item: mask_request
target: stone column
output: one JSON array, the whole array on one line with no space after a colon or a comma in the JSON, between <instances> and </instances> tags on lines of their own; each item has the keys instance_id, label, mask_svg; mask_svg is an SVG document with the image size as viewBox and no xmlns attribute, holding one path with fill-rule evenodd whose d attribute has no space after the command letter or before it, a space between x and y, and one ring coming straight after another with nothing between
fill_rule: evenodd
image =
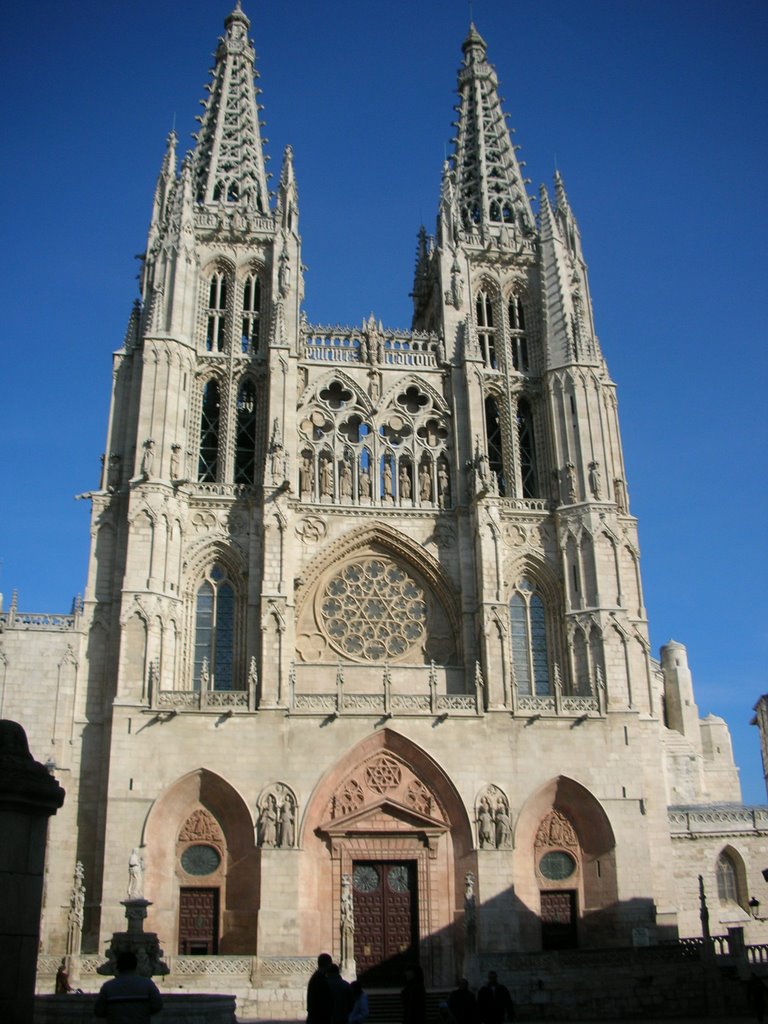
<instances>
[{"instance_id":1,"label":"stone column","mask_svg":"<svg viewBox=\"0 0 768 1024\"><path fill-rule=\"evenodd\" d=\"M0 1019L11 1024L27 1024L32 1020L46 844L47 819L63 805L65 792L43 765L35 761L29 750L25 732L17 722L0 719L0 885Z\"/></svg>"}]
</instances>

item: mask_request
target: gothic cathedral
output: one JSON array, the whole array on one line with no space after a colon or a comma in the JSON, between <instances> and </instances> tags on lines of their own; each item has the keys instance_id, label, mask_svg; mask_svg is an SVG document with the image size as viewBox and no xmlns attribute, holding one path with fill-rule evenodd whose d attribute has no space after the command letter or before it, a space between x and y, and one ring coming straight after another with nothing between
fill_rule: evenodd
<instances>
[{"instance_id":1,"label":"gothic cathedral","mask_svg":"<svg viewBox=\"0 0 768 1024\"><path fill-rule=\"evenodd\" d=\"M171 132L155 192L141 282L123 345L114 355L113 391L102 479L92 498L91 552L84 605L51 635L13 610L3 620L5 715L25 722L36 757L49 750L68 796L52 826L42 938L44 954L64 952L71 882L79 862L87 891L81 950L98 953L122 923L129 853L139 850L150 925L171 957L252 957L271 985L290 977L323 948L371 983L399 982L406 964L420 961L429 986L446 986L488 957L547 949L623 946L698 933L697 874L705 874L721 924L748 921L749 885L764 863L754 850L724 721L698 715L684 646L671 642L656 661L649 646L638 553L613 385L596 336L580 232L559 173L532 207L482 38L473 25L460 50L456 138L442 176L435 234L418 234L411 331L392 330L372 316L357 327L313 325L305 316L298 190L289 146L274 194L268 192L248 20L239 5L226 19L193 149L179 161ZM17 669L23 644L39 653L42 688L36 721L27 721ZM736 815L716 831L707 815L726 803Z\"/></svg>"}]
</instances>

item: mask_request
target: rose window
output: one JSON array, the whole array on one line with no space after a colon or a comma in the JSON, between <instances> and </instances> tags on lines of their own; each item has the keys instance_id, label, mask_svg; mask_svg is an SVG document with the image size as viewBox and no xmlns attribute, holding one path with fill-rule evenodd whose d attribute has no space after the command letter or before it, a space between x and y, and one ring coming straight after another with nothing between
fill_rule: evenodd
<instances>
[{"instance_id":1,"label":"rose window","mask_svg":"<svg viewBox=\"0 0 768 1024\"><path fill-rule=\"evenodd\" d=\"M372 557L347 565L329 581L319 604L320 618L331 643L345 655L355 659L375 662L400 658L425 638L427 607L423 589L401 568L392 561Z\"/></svg>"}]
</instances>

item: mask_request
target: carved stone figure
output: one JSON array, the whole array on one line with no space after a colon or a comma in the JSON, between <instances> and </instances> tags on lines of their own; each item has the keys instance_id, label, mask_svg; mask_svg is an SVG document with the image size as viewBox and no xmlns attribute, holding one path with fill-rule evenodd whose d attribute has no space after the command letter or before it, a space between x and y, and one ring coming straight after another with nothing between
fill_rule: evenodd
<instances>
[{"instance_id":1,"label":"carved stone figure","mask_svg":"<svg viewBox=\"0 0 768 1024\"><path fill-rule=\"evenodd\" d=\"M180 479L181 473L181 445L177 443L171 444L170 471L170 476L172 480L176 480Z\"/></svg>"},{"instance_id":2,"label":"carved stone figure","mask_svg":"<svg viewBox=\"0 0 768 1024\"><path fill-rule=\"evenodd\" d=\"M391 500L393 496L393 476L391 462L387 459L384 464L383 474L384 480L384 496Z\"/></svg>"},{"instance_id":3,"label":"carved stone figure","mask_svg":"<svg viewBox=\"0 0 768 1024\"><path fill-rule=\"evenodd\" d=\"M597 460L589 463L589 484L591 492L594 498L598 500L601 498L601 483L600 464Z\"/></svg>"},{"instance_id":4,"label":"carved stone figure","mask_svg":"<svg viewBox=\"0 0 768 1024\"><path fill-rule=\"evenodd\" d=\"M352 471L349 462L345 459L342 463L340 478L340 488L342 497L352 499L353 489Z\"/></svg>"},{"instance_id":5,"label":"carved stone figure","mask_svg":"<svg viewBox=\"0 0 768 1024\"><path fill-rule=\"evenodd\" d=\"M371 477L368 470L364 470L360 472L359 481L359 490L361 498L369 500L371 496Z\"/></svg>"},{"instance_id":6,"label":"carved stone figure","mask_svg":"<svg viewBox=\"0 0 768 1024\"><path fill-rule=\"evenodd\" d=\"M570 462L566 464L566 473L568 493L569 503L574 504L578 499L576 469L574 464Z\"/></svg>"},{"instance_id":7,"label":"carved stone figure","mask_svg":"<svg viewBox=\"0 0 768 1024\"><path fill-rule=\"evenodd\" d=\"M324 457L321 464L320 479L320 492L322 497L331 497L333 493L333 466L330 458Z\"/></svg>"},{"instance_id":8,"label":"carved stone figure","mask_svg":"<svg viewBox=\"0 0 768 1024\"><path fill-rule=\"evenodd\" d=\"M478 820L479 844L481 848L489 848L495 846L495 835L493 818L488 803L484 800L481 804L479 811Z\"/></svg>"},{"instance_id":9,"label":"carved stone figure","mask_svg":"<svg viewBox=\"0 0 768 1024\"><path fill-rule=\"evenodd\" d=\"M279 845L283 848L291 848L295 846L295 812L291 796L286 796L280 810L279 833Z\"/></svg>"},{"instance_id":10,"label":"carved stone figure","mask_svg":"<svg viewBox=\"0 0 768 1024\"><path fill-rule=\"evenodd\" d=\"M353 898L351 884L351 878L349 874L342 874L340 909L341 953L341 961L343 965L349 965L354 959L354 932L355 928Z\"/></svg>"},{"instance_id":11,"label":"carved stone figure","mask_svg":"<svg viewBox=\"0 0 768 1024\"><path fill-rule=\"evenodd\" d=\"M440 461L438 468L438 484L439 504L441 508L447 508L450 502L450 480L447 468L444 462Z\"/></svg>"},{"instance_id":12,"label":"carved stone figure","mask_svg":"<svg viewBox=\"0 0 768 1024\"><path fill-rule=\"evenodd\" d=\"M145 480L149 479L152 469L154 461L154 454L155 442L151 437L144 441L144 451L141 466L141 473Z\"/></svg>"},{"instance_id":13,"label":"carved stone figure","mask_svg":"<svg viewBox=\"0 0 768 1024\"><path fill-rule=\"evenodd\" d=\"M419 477L419 488L421 501L430 501L432 494L432 484L431 475L427 464L423 463L420 470Z\"/></svg>"},{"instance_id":14,"label":"carved stone figure","mask_svg":"<svg viewBox=\"0 0 768 1024\"><path fill-rule=\"evenodd\" d=\"M81 950L82 932L84 917L85 888L84 883L84 870L82 862L78 861L75 868L73 886L70 897L70 904L68 914L68 925L66 947L66 952L68 956L79 954Z\"/></svg>"},{"instance_id":15,"label":"carved stone figure","mask_svg":"<svg viewBox=\"0 0 768 1024\"><path fill-rule=\"evenodd\" d=\"M140 855L139 848L133 848L129 857L128 866L129 882L128 880L127 899L139 899L143 898L143 884L144 862Z\"/></svg>"},{"instance_id":16,"label":"carved stone figure","mask_svg":"<svg viewBox=\"0 0 768 1024\"><path fill-rule=\"evenodd\" d=\"M551 499L554 505L559 505L561 500L560 487L560 476L557 469L553 469L551 472Z\"/></svg>"},{"instance_id":17,"label":"carved stone figure","mask_svg":"<svg viewBox=\"0 0 768 1024\"><path fill-rule=\"evenodd\" d=\"M274 795L270 794L264 807L262 808L259 819L259 825L260 845L264 847L273 847L277 845L277 835L278 813L276 800Z\"/></svg>"},{"instance_id":18,"label":"carved stone figure","mask_svg":"<svg viewBox=\"0 0 768 1024\"><path fill-rule=\"evenodd\" d=\"M278 283L280 294L285 298L290 290L291 278L291 273L290 260L287 252L284 248L279 259Z\"/></svg>"},{"instance_id":19,"label":"carved stone figure","mask_svg":"<svg viewBox=\"0 0 768 1024\"><path fill-rule=\"evenodd\" d=\"M621 478L616 478L614 481L614 491L617 510L620 514L626 514L628 509L626 488L624 480Z\"/></svg>"},{"instance_id":20,"label":"carved stone figure","mask_svg":"<svg viewBox=\"0 0 768 1024\"><path fill-rule=\"evenodd\" d=\"M495 825L495 841L497 849L504 849L511 847L511 824L508 809L504 803L500 801L496 808Z\"/></svg>"},{"instance_id":21,"label":"carved stone figure","mask_svg":"<svg viewBox=\"0 0 768 1024\"><path fill-rule=\"evenodd\" d=\"M476 944L476 899L474 890L475 878L473 872L468 872L465 877L464 908L464 917L465 945L467 952L474 952Z\"/></svg>"},{"instance_id":22,"label":"carved stone figure","mask_svg":"<svg viewBox=\"0 0 768 1024\"><path fill-rule=\"evenodd\" d=\"M411 499L412 489L411 478L409 469L406 465L402 465L399 474L399 481L400 497L403 499Z\"/></svg>"},{"instance_id":23,"label":"carved stone figure","mask_svg":"<svg viewBox=\"0 0 768 1024\"><path fill-rule=\"evenodd\" d=\"M310 456L304 455L301 462L299 473L300 492L302 496L311 494L313 479L313 466Z\"/></svg>"},{"instance_id":24,"label":"carved stone figure","mask_svg":"<svg viewBox=\"0 0 768 1024\"><path fill-rule=\"evenodd\" d=\"M111 453L108 460L107 481L107 490L114 491L119 487L121 474L121 456L115 453Z\"/></svg>"}]
</instances>

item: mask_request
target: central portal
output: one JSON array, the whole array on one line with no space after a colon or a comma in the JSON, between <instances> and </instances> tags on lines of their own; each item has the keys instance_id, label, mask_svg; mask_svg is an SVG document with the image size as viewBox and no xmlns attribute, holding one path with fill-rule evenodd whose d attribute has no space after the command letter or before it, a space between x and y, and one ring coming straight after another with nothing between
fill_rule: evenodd
<instances>
[{"instance_id":1,"label":"central portal","mask_svg":"<svg viewBox=\"0 0 768 1024\"><path fill-rule=\"evenodd\" d=\"M398 986L403 985L405 968L418 962L417 878L415 861L356 861L353 865L353 891L355 926L354 952L358 975L366 986Z\"/></svg>"}]
</instances>

